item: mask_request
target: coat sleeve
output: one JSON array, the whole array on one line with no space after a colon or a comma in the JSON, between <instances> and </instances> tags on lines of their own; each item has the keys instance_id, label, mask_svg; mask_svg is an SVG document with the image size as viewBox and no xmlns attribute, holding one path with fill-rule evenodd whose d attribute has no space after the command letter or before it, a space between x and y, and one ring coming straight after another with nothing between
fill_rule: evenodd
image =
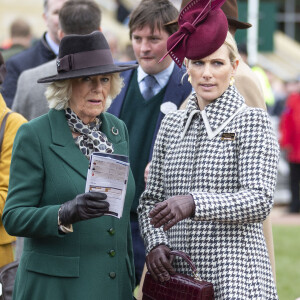
<instances>
[{"instance_id":1,"label":"coat sleeve","mask_svg":"<svg viewBox=\"0 0 300 300\"><path fill-rule=\"evenodd\" d=\"M20 115L15 113L11 113L8 117L5 128L5 132L0 156L0 219L2 216L4 207L7 196L8 190L9 176L9 172L11 161L11 157L13 144L16 133L18 129L22 124L27 121ZM9 236L5 231L1 221L0 222L0 244L6 244L12 241L14 239Z\"/></svg>"},{"instance_id":2,"label":"coat sleeve","mask_svg":"<svg viewBox=\"0 0 300 300\"><path fill-rule=\"evenodd\" d=\"M22 72L18 80L17 85L16 92L12 105L12 110L21 114L26 118L29 120L31 119L28 113L28 110L32 109L32 103L30 106L28 102L29 102L28 93L31 91L30 86L33 84L28 82L28 75L27 77L28 72L26 71Z\"/></svg>"},{"instance_id":3,"label":"coat sleeve","mask_svg":"<svg viewBox=\"0 0 300 300\"><path fill-rule=\"evenodd\" d=\"M270 213L273 203L273 196L275 188L277 175L277 169L279 157L279 146L271 125L268 115L260 109L250 109L245 112L241 118L241 128L237 161L239 191L235 193L218 193L198 191L190 191L194 198L196 207L194 220L214 221L228 223L247 223L262 222Z\"/></svg>"},{"instance_id":4,"label":"coat sleeve","mask_svg":"<svg viewBox=\"0 0 300 300\"><path fill-rule=\"evenodd\" d=\"M247 105L251 107L261 108L267 110L263 92L262 86L257 76L251 69L248 65L241 61L240 61L235 77L235 85L240 94L244 97Z\"/></svg>"},{"instance_id":5,"label":"coat sleeve","mask_svg":"<svg viewBox=\"0 0 300 300\"><path fill-rule=\"evenodd\" d=\"M58 213L59 205L44 206L40 207L40 201L43 194L43 183L45 179L45 172L43 164L43 158L39 139L37 134L29 122L21 126L16 136L13 148L8 194L2 218L6 231L11 235L29 237L34 238L52 236L65 236L58 233Z\"/></svg>"},{"instance_id":6,"label":"coat sleeve","mask_svg":"<svg viewBox=\"0 0 300 300\"><path fill-rule=\"evenodd\" d=\"M165 154L166 140L166 135L168 132L168 115L163 120L159 131L157 137L154 148L153 156L150 169L147 183L146 188L144 192L141 196L139 205L137 211L138 211L140 230L145 243L146 251L148 254L151 250L151 249L160 244L165 244L171 248L168 242L167 236L164 232L162 228L154 228L150 223L149 213L154 206L158 203L166 200L163 184L163 163Z\"/></svg>"},{"instance_id":7,"label":"coat sleeve","mask_svg":"<svg viewBox=\"0 0 300 300\"><path fill-rule=\"evenodd\" d=\"M0 168L1 172L0 183L0 216L2 216L5 200L7 196L8 188L9 176L9 172L11 160L12 151L14 139L18 129L22 124L26 122L26 121L21 115L17 114L12 114L8 116L5 128L5 132L1 151L0 158Z\"/></svg>"},{"instance_id":8,"label":"coat sleeve","mask_svg":"<svg viewBox=\"0 0 300 300\"><path fill-rule=\"evenodd\" d=\"M20 71L15 60L15 57L11 57L6 63L6 66L7 72L4 80L2 86L2 93L3 97L5 100L8 107L11 108L16 90L17 85L17 81L20 74Z\"/></svg>"}]
</instances>

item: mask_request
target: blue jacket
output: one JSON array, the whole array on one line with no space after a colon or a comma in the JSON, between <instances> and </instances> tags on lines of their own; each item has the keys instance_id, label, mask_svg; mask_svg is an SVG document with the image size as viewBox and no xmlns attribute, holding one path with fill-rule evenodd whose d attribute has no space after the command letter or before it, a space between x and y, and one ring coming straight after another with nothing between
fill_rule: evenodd
<instances>
[{"instance_id":1,"label":"blue jacket","mask_svg":"<svg viewBox=\"0 0 300 300\"><path fill-rule=\"evenodd\" d=\"M175 104L179 108L181 105L191 92L192 88L186 77L182 80L183 75L184 75L186 70L183 68L181 69L175 64L173 71L167 84L166 91L164 96L163 103L167 102L171 102ZM111 105L107 111L119 118L121 111L122 107L134 70L130 70L121 73L121 75L124 79L125 86L122 90L120 94L114 99ZM152 142L150 153L149 161L151 160L152 156L153 149L155 141L161 122L165 115L160 111L158 118ZM135 61L133 62L129 62L130 64L138 62Z\"/></svg>"},{"instance_id":2,"label":"blue jacket","mask_svg":"<svg viewBox=\"0 0 300 300\"><path fill-rule=\"evenodd\" d=\"M47 62L56 58L55 54L48 45L45 39L45 33L42 38L35 43L34 46L15 55L6 61L6 66L7 72L4 80L2 86L2 95L8 107L11 108L16 91L17 87L18 78L23 71L37 66Z\"/></svg>"}]
</instances>

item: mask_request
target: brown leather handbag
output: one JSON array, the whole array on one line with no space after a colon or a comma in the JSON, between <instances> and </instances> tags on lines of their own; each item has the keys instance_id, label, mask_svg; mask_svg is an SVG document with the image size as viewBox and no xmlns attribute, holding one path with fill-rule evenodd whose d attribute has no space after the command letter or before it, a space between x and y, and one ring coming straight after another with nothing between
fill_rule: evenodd
<instances>
[{"instance_id":1,"label":"brown leather handbag","mask_svg":"<svg viewBox=\"0 0 300 300\"><path fill-rule=\"evenodd\" d=\"M183 274L175 273L174 275L170 275L170 280L166 282L157 282L154 280L149 272L146 273L143 286L143 300L214 300L214 294L213 285L212 283L201 280L197 274L196 268L188 255L183 252L179 251L171 251L170 255L178 256L184 259L190 266L194 274L194 278Z\"/></svg>"}]
</instances>

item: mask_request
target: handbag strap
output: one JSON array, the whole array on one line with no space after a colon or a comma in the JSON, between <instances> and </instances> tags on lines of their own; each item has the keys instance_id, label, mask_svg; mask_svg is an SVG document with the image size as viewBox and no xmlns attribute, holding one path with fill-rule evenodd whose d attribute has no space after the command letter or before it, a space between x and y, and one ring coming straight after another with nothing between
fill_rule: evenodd
<instances>
[{"instance_id":1,"label":"handbag strap","mask_svg":"<svg viewBox=\"0 0 300 300\"><path fill-rule=\"evenodd\" d=\"M178 256L184 259L190 266L192 270L192 271L196 273L197 271L197 270L190 257L185 253L181 251L177 250L173 250L168 254Z\"/></svg>"},{"instance_id":2,"label":"handbag strap","mask_svg":"<svg viewBox=\"0 0 300 300\"><path fill-rule=\"evenodd\" d=\"M199 280L201 280L196 268L190 257L185 253L181 251L177 250L173 250L168 254L178 256L184 259L184 261L186 261L190 266L193 272L194 277Z\"/></svg>"},{"instance_id":3,"label":"handbag strap","mask_svg":"<svg viewBox=\"0 0 300 300\"><path fill-rule=\"evenodd\" d=\"M4 137L5 128L6 122L8 117L11 112L9 112L11 111L7 112L2 121L0 129L0 154L1 152L2 144Z\"/></svg>"}]
</instances>

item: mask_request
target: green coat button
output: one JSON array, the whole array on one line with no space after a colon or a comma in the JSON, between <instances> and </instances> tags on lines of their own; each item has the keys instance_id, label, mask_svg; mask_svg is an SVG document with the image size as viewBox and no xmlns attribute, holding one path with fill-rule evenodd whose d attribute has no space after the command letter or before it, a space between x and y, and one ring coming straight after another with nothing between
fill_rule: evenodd
<instances>
[{"instance_id":1,"label":"green coat button","mask_svg":"<svg viewBox=\"0 0 300 300\"><path fill-rule=\"evenodd\" d=\"M108 231L108 232L110 235L114 235L115 233L115 229L114 228L110 228Z\"/></svg>"},{"instance_id":2,"label":"green coat button","mask_svg":"<svg viewBox=\"0 0 300 300\"><path fill-rule=\"evenodd\" d=\"M113 279L116 277L116 273L114 272L110 272L109 275L110 278Z\"/></svg>"},{"instance_id":3,"label":"green coat button","mask_svg":"<svg viewBox=\"0 0 300 300\"><path fill-rule=\"evenodd\" d=\"M112 257L114 257L116 253L115 250L110 250L108 254Z\"/></svg>"}]
</instances>

